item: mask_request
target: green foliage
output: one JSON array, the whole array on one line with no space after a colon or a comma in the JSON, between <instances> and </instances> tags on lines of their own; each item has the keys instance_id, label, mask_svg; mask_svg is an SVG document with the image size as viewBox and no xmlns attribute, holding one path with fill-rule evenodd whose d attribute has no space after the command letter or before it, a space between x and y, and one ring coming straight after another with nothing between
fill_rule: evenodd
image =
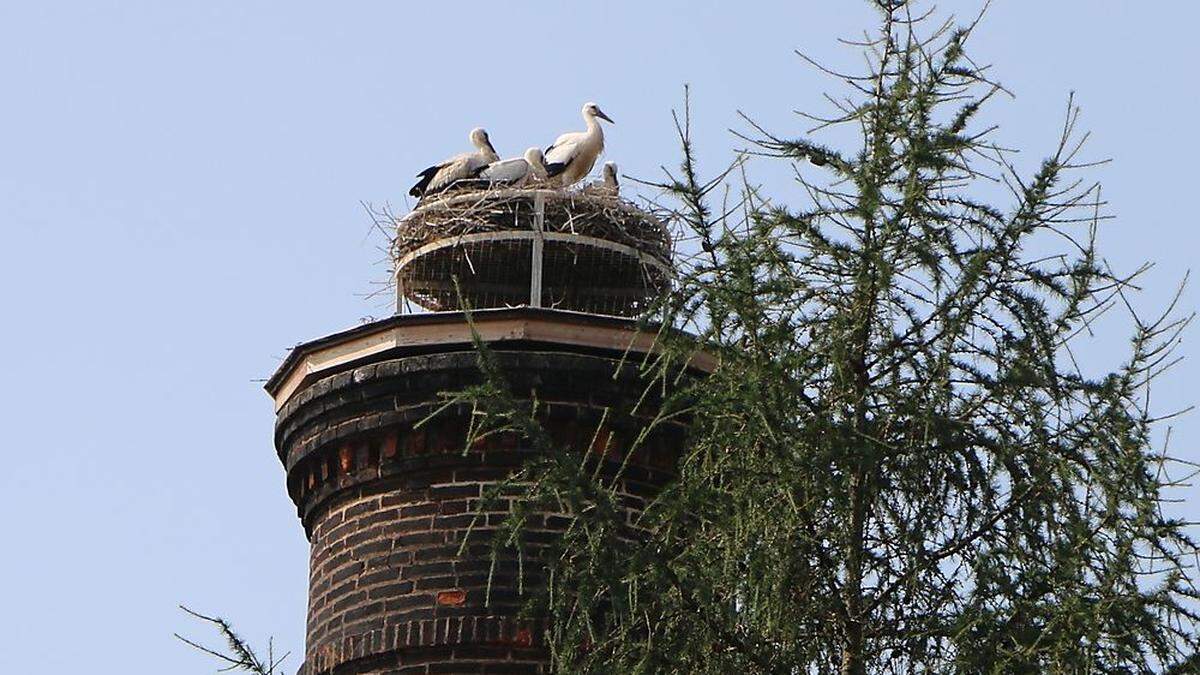
<instances>
[{"instance_id":1,"label":"green foliage","mask_svg":"<svg viewBox=\"0 0 1200 675\"><path fill-rule=\"evenodd\" d=\"M1127 299L1137 275L1117 276L1103 261L1094 242L1104 205L1097 185L1085 181L1073 102L1058 144L1032 175L1023 175L979 116L1000 89L965 51L977 22L961 27L910 14L910 2L880 2L882 30L863 44L870 65L865 75L833 74L850 92L833 116L814 119L812 134L839 127L856 132L858 142L836 150L809 138L779 137L751 123L751 152L794 166L797 190L771 199L743 179L739 190L726 187L741 165L709 181L698 177L687 118L677 122L684 148L681 170L660 186L673 198L678 222L700 251L687 260L657 320L695 333L695 339L662 332L662 355L643 367L666 402L652 426L686 416L693 429L675 480L632 525L625 522L615 484L579 454L548 452L518 476L532 508L551 508L573 519L551 562L551 583L530 602L551 617L555 665L562 672L796 673L801 672L1148 672L1196 667L1196 595L1189 565L1198 551L1183 523L1162 513L1170 459L1152 446L1147 386L1167 365L1186 318L1141 318ZM1128 310L1132 335L1128 358L1099 376L1084 374L1074 350L1109 309ZM463 394L475 401L484 429L514 429L548 443L534 428L535 408L486 387ZM721 358L717 371L703 380L681 377L682 366L698 344ZM516 546L519 515L503 543Z\"/></svg>"},{"instance_id":2,"label":"green foliage","mask_svg":"<svg viewBox=\"0 0 1200 675\"><path fill-rule=\"evenodd\" d=\"M234 631L230 623L222 618L203 615L183 606L179 606L184 612L217 628L227 647L223 652L200 644L176 633L175 637L186 644L218 660L222 665L217 672L244 671L259 675L277 675L283 671L279 667L288 654L275 658L274 654L273 639L268 642L268 653L265 659L259 657L249 644Z\"/></svg>"}]
</instances>

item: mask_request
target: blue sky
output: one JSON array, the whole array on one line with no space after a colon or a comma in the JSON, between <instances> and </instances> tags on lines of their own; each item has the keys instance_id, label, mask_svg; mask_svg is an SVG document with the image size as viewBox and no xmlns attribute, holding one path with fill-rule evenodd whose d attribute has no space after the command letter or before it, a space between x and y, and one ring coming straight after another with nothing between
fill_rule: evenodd
<instances>
[{"instance_id":1,"label":"blue sky","mask_svg":"<svg viewBox=\"0 0 1200 675\"><path fill-rule=\"evenodd\" d=\"M860 58L834 38L854 36L872 24L866 2L765 2L425 3L112 2L42 1L0 5L0 304L7 378L0 392L4 437L0 502L5 517L0 624L0 673L209 673L213 664L171 639L172 631L207 634L175 609L177 602L228 615L256 642L270 634L297 656L303 649L307 550L271 444L273 413L261 386L290 345L390 313L385 301L364 299L387 274L360 200L404 209L412 175L433 161L464 149L469 128L485 124L502 155L511 156L580 126L579 105L595 99L618 123L608 129L608 155L628 174L649 177L678 160L669 115L690 82L703 168L716 171L734 154L738 108L787 135L805 128L792 109L823 110L822 92L838 88L794 57L794 47L838 66L855 66ZM1118 218L1101 228L1105 251L1118 270L1155 260L1138 303L1149 310L1165 303L1197 252L1196 222L1189 204L1196 187L1200 4L1060 0L1053 2L996 2L971 52L1018 95L995 103L988 116L1031 166L1055 140L1068 92L1074 89L1093 137L1089 157L1115 160L1094 171ZM1161 382L1154 399L1163 410L1192 404L1200 369L1193 357ZM1128 332L1101 332L1080 356L1101 365L1120 357ZM1194 415L1176 423L1174 450L1186 459L1200 460L1192 442L1200 428ZM780 197L794 189L769 169L754 167ZM942 10L973 15L977 1L942 2ZM1198 517L1197 490L1185 489L1181 512ZM1190 312L1200 297L1193 289L1181 303ZM1194 355L1194 329L1182 349Z\"/></svg>"}]
</instances>

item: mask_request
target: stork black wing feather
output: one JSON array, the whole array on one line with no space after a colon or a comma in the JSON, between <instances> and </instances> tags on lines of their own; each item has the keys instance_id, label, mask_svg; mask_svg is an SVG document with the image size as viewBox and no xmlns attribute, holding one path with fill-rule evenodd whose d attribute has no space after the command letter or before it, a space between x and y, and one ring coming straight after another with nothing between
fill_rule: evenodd
<instances>
[{"instance_id":1,"label":"stork black wing feather","mask_svg":"<svg viewBox=\"0 0 1200 675\"><path fill-rule=\"evenodd\" d=\"M564 172L570 162L560 162L550 163L545 165L546 172L548 177L554 177Z\"/></svg>"},{"instance_id":2,"label":"stork black wing feather","mask_svg":"<svg viewBox=\"0 0 1200 675\"><path fill-rule=\"evenodd\" d=\"M430 183L439 170L447 165L443 162L442 164L431 166L416 175L420 180L409 190L409 195L415 197L422 197Z\"/></svg>"}]
</instances>

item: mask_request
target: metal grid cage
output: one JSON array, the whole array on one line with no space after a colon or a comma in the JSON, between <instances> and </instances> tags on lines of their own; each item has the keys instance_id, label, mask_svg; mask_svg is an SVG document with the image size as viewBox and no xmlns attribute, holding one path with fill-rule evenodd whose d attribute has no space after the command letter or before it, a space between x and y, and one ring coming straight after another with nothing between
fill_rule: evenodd
<instances>
[{"instance_id":1,"label":"metal grid cage","mask_svg":"<svg viewBox=\"0 0 1200 675\"><path fill-rule=\"evenodd\" d=\"M528 305L618 316L637 316L670 284L671 240L664 226L656 217L615 196L542 189L526 190L504 189L455 194L420 206L398 222L394 246L398 310L407 302L432 311L501 307Z\"/></svg>"}]
</instances>

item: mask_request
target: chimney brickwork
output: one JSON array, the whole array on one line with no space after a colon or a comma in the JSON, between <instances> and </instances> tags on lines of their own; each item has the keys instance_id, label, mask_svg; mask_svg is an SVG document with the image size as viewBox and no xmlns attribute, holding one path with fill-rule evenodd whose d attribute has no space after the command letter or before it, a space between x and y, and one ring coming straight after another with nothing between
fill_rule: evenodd
<instances>
[{"instance_id":1,"label":"chimney brickwork","mask_svg":"<svg viewBox=\"0 0 1200 675\"><path fill-rule=\"evenodd\" d=\"M393 352L320 377L295 390L278 415L275 443L288 472L288 485L311 543L309 608L304 673L544 673L547 661L540 618L522 618L518 574L528 593L543 581L536 555L567 524L562 514L536 514L526 530L525 550L535 556L522 566L511 552L493 557L490 537L519 496L519 488L493 499L488 496L533 453L514 434L489 436L466 449L469 409L452 408L426 420L441 401L439 394L478 383L482 377L473 350L396 356ZM557 344L495 344L493 355L517 397L538 400L542 423L558 448L586 449L603 457L613 473L636 431L638 415L629 414L644 390L636 368L618 354ZM630 460L618 483L627 508L635 512L669 479L684 429L668 428L656 433ZM642 401L642 414L653 413L653 401Z\"/></svg>"}]
</instances>

